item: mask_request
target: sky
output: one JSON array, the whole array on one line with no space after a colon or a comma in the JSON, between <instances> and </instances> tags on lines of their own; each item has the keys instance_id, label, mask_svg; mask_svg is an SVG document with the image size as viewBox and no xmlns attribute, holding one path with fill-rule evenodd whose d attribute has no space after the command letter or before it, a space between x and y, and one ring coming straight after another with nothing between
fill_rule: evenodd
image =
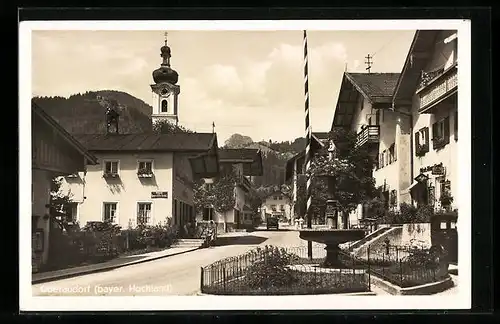
<instances>
[{"instance_id":1,"label":"sky","mask_svg":"<svg viewBox=\"0 0 500 324\"><path fill-rule=\"evenodd\" d=\"M220 144L234 133L250 136L254 141L265 140L282 141L291 140L304 135L303 31L188 31L168 31L168 43L172 50L171 67L179 73L179 124L198 132L211 132L213 121ZM117 90L127 92L153 106L151 89L152 73L161 63L160 48L164 43L164 31L138 31L38 30L32 32L32 86L33 96L69 96L76 93L99 90ZM343 72L365 72L365 57L369 54L373 56L372 72L400 72L402 68L415 32L411 30L365 31L308 31L310 114L312 130L320 132L330 130Z\"/></svg>"}]
</instances>

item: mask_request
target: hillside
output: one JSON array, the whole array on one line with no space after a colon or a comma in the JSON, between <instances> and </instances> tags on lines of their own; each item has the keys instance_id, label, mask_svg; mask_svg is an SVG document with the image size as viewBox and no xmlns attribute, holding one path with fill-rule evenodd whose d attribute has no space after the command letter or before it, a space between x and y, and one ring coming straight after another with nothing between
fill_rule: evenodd
<instances>
[{"instance_id":1,"label":"hillside","mask_svg":"<svg viewBox=\"0 0 500 324\"><path fill-rule=\"evenodd\" d=\"M298 138L293 141L275 142L271 140L267 141L254 142L251 137L239 134L233 134L225 143L224 147L229 148L253 148L261 150L263 158L263 176L255 177L255 183L257 187L269 188L277 185L281 185L285 183L285 168L287 160L289 159L299 152L304 149L305 141L303 138Z\"/></svg>"},{"instance_id":2,"label":"hillside","mask_svg":"<svg viewBox=\"0 0 500 324\"><path fill-rule=\"evenodd\" d=\"M152 107L143 101L124 92L105 90L100 91L90 92L72 95L68 98L60 97L34 97L32 100L42 108L65 128L70 133L88 134L105 133L105 107L102 106L97 99L98 96L117 101L120 118L119 129L121 133L134 133L147 132L152 131L151 118Z\"/></svg>"}]
</instances>

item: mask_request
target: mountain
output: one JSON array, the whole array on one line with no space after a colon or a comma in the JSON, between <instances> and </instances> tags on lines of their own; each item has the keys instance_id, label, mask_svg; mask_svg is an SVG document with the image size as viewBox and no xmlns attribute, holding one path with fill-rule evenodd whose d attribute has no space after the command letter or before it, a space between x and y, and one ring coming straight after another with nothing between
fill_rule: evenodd
<instances>
[{"instance_id":1,"label":"mountain","mask_svg":"<svg viewBox=\"0 0 500 324\"><path fill-rule=\"evenodd\" d=\"M89 91L82 94L75 94L67 98L61 97L34 97L32 100L42 108L69 132L75 134L100 134L106 132L105 114L106 108L100 103L99 96L108 100L117 102L117 110L120 114L119 125L119 129L120 133L139 133L152 131L151 117L152 107L143 101L125 92L108 90L102 90L100 91Z\"/></svg>"},{"instance_id":2,"label":"mountain","mask_svg":"<svg viewBox=\"0 0 500 324\"><path fill-rule=\"evenodd\" d=\"M230 148L243 148L250 144L254 143L253 142L252 138L248 136L244 136L236 133L232 135L225 141L225 147Z\"/></svg>"},{"instance_id":3,"label":"mountain","mask_svg":"<svg viewBox=\"0 0 500 324\"><path fill-rule=\"evenodd\" d=\"M296 154L304 149L305 143L305 138L298 138L293 141L275 142L271 140L267 141L254 142L250 137L240 134L233 134L225 143L225 148L249 148L260 149L262 153L263 163L263 175L259 177L255 177L254 180L255 185L264 189L285 184L285 170L286 162Z\"/></svg>"}]
</instances>

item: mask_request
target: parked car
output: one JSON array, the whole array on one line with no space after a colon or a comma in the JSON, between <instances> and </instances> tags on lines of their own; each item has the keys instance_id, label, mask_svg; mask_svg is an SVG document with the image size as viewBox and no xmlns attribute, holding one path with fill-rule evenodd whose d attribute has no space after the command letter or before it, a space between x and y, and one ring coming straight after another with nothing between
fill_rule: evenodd
<instances>
[{"instance_id":1,"label":"parked car","mask_svg":"<svg viewBox=\"0 0 500 324\"><path fill-rule=\"evenodd\" d=\"M267 220L267 230L273 228L277 230L279 229L279 222L277 217L268 217Z\"/></svg>"}]
</instances>

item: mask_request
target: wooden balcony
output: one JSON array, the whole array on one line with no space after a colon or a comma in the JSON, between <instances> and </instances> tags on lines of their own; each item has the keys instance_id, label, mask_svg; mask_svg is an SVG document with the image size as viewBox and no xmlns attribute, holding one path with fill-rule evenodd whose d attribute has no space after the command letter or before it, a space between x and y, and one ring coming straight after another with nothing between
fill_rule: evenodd
<instances>
[{"instance_id":1,"label":"wooden balcony","mask_svg":"<svg viewBox=\"0 0 500 324\"><path fill-rule=\"evenodd\" d=\"M361 147L367 145L378 145L380 141L380 126L378 125L365 125L362 129L358 134L357 136L356 147Z\"/></svg>"},{"instance_id":2,"label":"wooden balcony","mask_svg":"<svg viewBox=\"0 0 500 324\"><path fill-rule=\"evenodd\" d=\"M453 95L457 93L458 87L457 63L453 66L439 73L430 76L428 81L423 82L417 92L420 98L419 113L434 113L434 109L438 106L438 104L449 98Z\"/></svg>"},{"instance_id":3,"label":"wooden balcony","mask_svg":"<svg viewBox=\"0 0 500 324\"><path fill-rule=\"evenodd\" d=\"M239 175L237 179L237 185L241 186L247 191L251 189L252 185L252 183L243 175Z\"/></svg>"}]
</instances>

